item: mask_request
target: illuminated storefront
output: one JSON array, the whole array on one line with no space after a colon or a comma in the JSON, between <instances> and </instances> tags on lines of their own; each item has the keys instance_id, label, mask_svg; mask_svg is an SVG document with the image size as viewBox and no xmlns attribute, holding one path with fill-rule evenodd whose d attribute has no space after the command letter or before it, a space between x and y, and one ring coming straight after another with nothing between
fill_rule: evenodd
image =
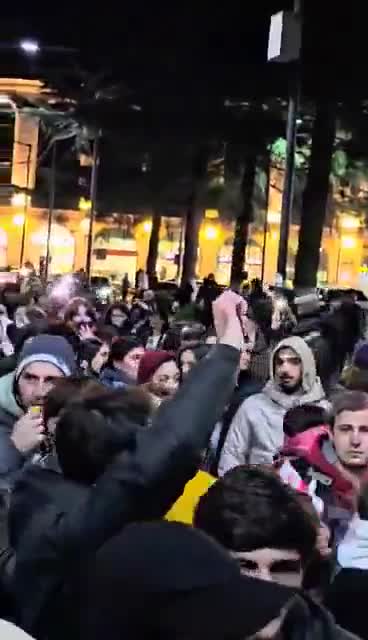
<instances>
[{"instance_id":1,"label":"illuminated storefront","mask_svg":"<svg viewBox=\"0 0 368 640\"><path fill-rule=\"evenodd\" d=\"M72 272L74 267L75 247L75 241L70 231L65 227L54 222L51 229L50 240L50 260L49 271L50 275L64 274ZM27 251L28 259L37 267L40 263L40 259L46 257L47 249L47 226L43 225L36 231L30 234L27 247Z\"/></svg>"}]
</instances>

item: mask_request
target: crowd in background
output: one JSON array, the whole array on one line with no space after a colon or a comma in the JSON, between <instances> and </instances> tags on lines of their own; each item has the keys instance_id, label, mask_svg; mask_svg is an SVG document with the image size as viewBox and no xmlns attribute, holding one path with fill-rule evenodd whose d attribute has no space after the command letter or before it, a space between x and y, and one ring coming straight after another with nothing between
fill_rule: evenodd
<instances>
[{"instance_id":1,"label":"crowd in background","mask_svg":"<svg viewBox=\"0 0 368 640\"><path fill-rule=\"evenodd\" d=\"M20 290L2 289L0 302L0 616L5 638L13 623L37 640L151 638L221 639L265 638L348 639L351 632L368 639L368 626L363 600L368 592L368 348L365 312L352 291L317 313L302 313L284 292L265 290L258 280L235 291L222 291L211 274L201 285L186 283L170 297L140 272L133 290L124 277L120 301L103 306L91 296L83 273L65 277L46 290L31 268Z\"/></svg>"}]
</instances>

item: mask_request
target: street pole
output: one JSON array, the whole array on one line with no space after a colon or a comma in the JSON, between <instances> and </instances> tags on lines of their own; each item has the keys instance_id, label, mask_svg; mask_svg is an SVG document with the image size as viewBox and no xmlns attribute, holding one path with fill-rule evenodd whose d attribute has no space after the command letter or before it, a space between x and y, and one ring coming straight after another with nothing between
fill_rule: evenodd
<instances>
[{"instance_id":1,"label":"street pole","mask_svg":"<svg viewBox=\"0 0 368 640\"><path fill-rule=\"evenodd\" d=\"M265 212L263 234L262 261L261 274L261 282L263 286L264 280L266 261L267 239L268 231L268 220L269 198L270 185L271 167L271 155L268 159L266 170L266 182L265 205Z\"/></svg>"},{"instance_id":2,"label":"street pole","mask_svg":"<svg viewBox=\"0 0 368 640\"><path fill-rule=\"evenodd\" d=\"M99 144L100 132L98 132L94 140L93 147L93 161L91 174L90 193L90 200L91 204L90 211L90 217L87 246L86 267L86 274L87 282L90 283L92 262L93 240L93 232L96 209L97 186L99 157Z\"/></svg>"},{"instance_id":3,"label":"street pole","mask_svg":"<svg viewBox=\"0 0 368 640\"><path fill-rule=\"evenodd\" d=\"M56 178L56 141L55 141L52 149L51 172L49 190L49 200L48 221L47 234L46 253L45 276L45 282L47 283L49 269L50 255L50 248L52 225L53 215L55 204Z\"/></svg>"},{"instance_id":4,"label":"street pole","mask_svg":"<svg viewBox=\"0 0 368 640\"><path fill-rule=\"evenodd\" d=\"M185 219L183 216L181 219L180 233L179 242L178 258L177 271L177 276L176 276L178 284L180 283L181 273L182 269L183 249L183 244L185 232Z\"/></svg>"},{"instance_id":5,"label":"street pole","mask_svg":"<svg viewBox=\"0 0 368 640\"><path fill-rule=\"evenodd\" d=\"M28 214L29 190L30 166L31 162L32 145L30 144L22 143L28 147L27 165L26 176L26 190L24 204L24 208L23 213L24 217L22 229L22 234L20 256L20 268L23 266L25 247L26 234Z\"/></svg>"},{"instance_id":6,"label":"street pole","mask_svg":"<svg viewBox=\"0 0 368 640\"><path fill-rule=\"evenodd\" d=\"M277 267L277 285L286 285L289 233L293 207L295 179L295 162L296 140L297 118L299 106L300 88L300 68L299 61L297 61L293 70L290 85L286 140L287 140L285 168L281 215L279 245ZM302 6L302 0L294 0L294 13L301 18Z\"/></svg>"}]
</instances>

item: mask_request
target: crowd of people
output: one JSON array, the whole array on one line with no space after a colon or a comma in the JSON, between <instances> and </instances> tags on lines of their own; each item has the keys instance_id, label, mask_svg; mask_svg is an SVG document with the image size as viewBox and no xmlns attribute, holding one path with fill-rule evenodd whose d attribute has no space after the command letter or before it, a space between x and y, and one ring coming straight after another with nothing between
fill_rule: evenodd
<instances>
[{"instance_id":1,"label":"crowd of people","mask_svg":"<svg viewBox=\"0 0 368 640\"><path fill-rule=\"evenodd\" d=\"M286 299L255 284L241 291L221 291L212 275L198 288L187 282L170 302L158 291L148 289L148 278L138 277L134 292L125 281L121 300L106 308L94 304L86 289L77 289L68 276L45 294L39 281L17 297L3 290L0 303L0 629L4 640L30 637L41 640L169 638L235 640L247 638L341 640L368 637L364 600L368 583L368 344L365 340L365 318L353 295L348 295L315 318L301 319Z\"/></svg>"}]
</instances>

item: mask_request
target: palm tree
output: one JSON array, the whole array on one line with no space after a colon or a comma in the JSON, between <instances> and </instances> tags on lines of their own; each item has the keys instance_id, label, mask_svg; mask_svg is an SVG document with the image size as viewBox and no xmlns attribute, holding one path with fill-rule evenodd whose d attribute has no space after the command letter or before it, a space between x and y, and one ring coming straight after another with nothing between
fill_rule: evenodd
<instances>
[{"instance_id":1,"label":"palm tree","mask_svg":"<svg viewBox=\"0 0 368 640\"><path fill-rule=\"evenodd\" d=\"M196 267L198 255L199 235L200 228L203 216L203 203L208 185L208 164L210 153L209 145L200 145L194 152L192 171L192 188L188 203L186 218L183 263L182 282L185 283L189 282L196 277Z\"/></svg>"},{"instance_id":2,"label":"palm tree","mask_svg":"<svg viewBox=\"0 0 368 640\"><path fill-rule=\"evenodd\" d=\"M336 129L336 103L320 101L317 106L313 130L310 164L305 190L303 196L298 248L295 265L294 286L300 288L315 288L320 256L320 248L330 187L331 162L334 148Z\"/></svg>"},{"instance_id":3,"label":"palm tree","mask_svg":"<svg viewBox=\"0 0 368 640\"><path fill-rule=\"evenodd\" d=\"M242 202L242 208L236 219L232 257L231 276L231 286L238 289L243 279L245 256L249 233L249 226L253 219L253 199L257 169L258 156L259 156L257 149L251 146L245 155L243 166L243 174L241 184Z\"/></svg>"}]
</instances>

